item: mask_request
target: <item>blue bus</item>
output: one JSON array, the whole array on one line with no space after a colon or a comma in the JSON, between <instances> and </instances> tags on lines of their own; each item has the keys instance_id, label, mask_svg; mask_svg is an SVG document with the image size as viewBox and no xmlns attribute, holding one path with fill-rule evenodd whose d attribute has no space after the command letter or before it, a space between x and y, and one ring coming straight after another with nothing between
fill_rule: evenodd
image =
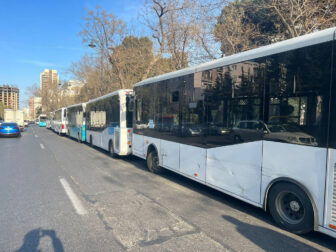
<instances>
[{"instance_id":1,"label":"blue bus","mask_svg":"<svg viewBox=\"0 0 336 252\"><path fill-rule=\"evenodd\" d=\"M85 111L86 103L79 103L81 104L77 104L67 107L67 128L68 130L66 134L70 137L74 138L75 139L79 142L85 141L86 140L86 136L85 115Z\"/></svg>"},{"instance_id":2,"label":"blue bus","mask_svg":"<svg viewBox=\"0 0 336 252\"><path fill-rule=\"evenodd\" d=\"M42 115L39 115L38 119L38 123L39 127L46 127L46 120L47 118L45 114L40 114Z\"/></svg>"}]
</instances>

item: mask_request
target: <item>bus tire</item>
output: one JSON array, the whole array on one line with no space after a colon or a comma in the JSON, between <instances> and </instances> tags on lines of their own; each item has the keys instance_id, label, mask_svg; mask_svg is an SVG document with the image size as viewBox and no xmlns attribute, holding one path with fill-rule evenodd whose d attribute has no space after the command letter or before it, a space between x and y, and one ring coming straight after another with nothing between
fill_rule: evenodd
<instances>
[{"instance_id":1,"label":"bus tire","mask_svg":"<svg viewBox=\"0 0 336 252\"><path fill-rule=\"evenodd\" d=\"M312 205L310 199L304 191L298 186L292 183L288 182L281 182L275 184L271 189L269 193L268 200L268 207L271 215L276 223L282 228L294 233L299 234L304 234L312 231L314 226L314 213Z\"/></svg>"},{"instance_id":2,"label":"bus tire","mask_svg":"<svg viewBox=\"0 0 336 252\"><path fill-rule=\"evenodd\" d=\"M89 141L89 145L92 147L93 146L92 135L90 135Z\"/></svg>"},{"instance_id":3,"label":"bus tire","mask_svg":"<svg viewBox=\"0 0 336 252\"><path fill-rule=\"evenodd\" d=\"M152 151L150 151L147 156L147 166L150 172L155 173L161 173L163 172L163 168L159 166L159 160L157 152L154 150Z\"/></svg>"},{"instance_id":4,"label":"bus tire","mask_svg":"<svg viewBox=\"0 0 336 252\"><path fill-rule=\"evenodd\" d=\"M80 134L78 133L77 139L78 143L81 143Z\"/></svg>"},{"instance_id":5,"label":"bus tire","mask_svg":"<svg viewBox=\"0 0 336 252\"><path fill-rule=\"evenodd\" d=\"M109 143L109 152L110 156L114 159L117 158L117 155L114 151L113 143L111 140Z\"/></svg>"}]
</instances>

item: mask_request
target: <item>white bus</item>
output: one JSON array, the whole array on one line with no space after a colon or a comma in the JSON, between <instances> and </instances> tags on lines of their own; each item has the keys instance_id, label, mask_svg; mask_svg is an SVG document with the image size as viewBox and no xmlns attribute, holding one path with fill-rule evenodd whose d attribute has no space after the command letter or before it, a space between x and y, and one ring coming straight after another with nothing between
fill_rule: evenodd
<instances>
[{"instance_id":1,"label":"white bus","mask_svg":"<svg viewBox=\"0 0 336 252\"><path fill-rule=\"evenodd\" d=\"M79 103L81 104L77 104L67 107L67 126L68 132L67 130L67 135L75 139L79 142L85 141L86 140L86 136L85 115L85 111L86 103Z\"/></svg>"},{"instance_id":2,"label":"white bus","mask_svg":"<svg viewBox=\"0 0 336 252\"><path fill-rule=\"evenodd\" d=\"M129 89L119 90L87 102L86 105L86 141L91 145L93 145L109 151L110 155L114 158L118 155L127 155L131 154L132 148L132 123L133 115L131 107L133 96L133 91Z\"/></svg>"},{"instance_id":3,"label":"white bus","mask_svg":"<svg viewBox=\"0 0 336 252\"><path fill-rule=\"evenodd\" d=\"M282 227L295 233L305 233L315 229L336 238L336 92L335 73L336 59L335 28L333 28L223 58L197 66L166 74L139 82L134 87L135 103L133 135L133 154L147 160L149 171L158 172L166 168L256 206L269 210L276 223Z\"/></svg>"},{"instance_id":4,"label":"white bus","mask_svg":"<svg viewBox=\"0 0 336 252\"><path fill-rule=\"evenodd\" d=\"M54 131L60 135L66 134L67 132L67 121L66 108L63 107L55 111L53 119L51 123L51 127Z\"/></svg>"}]
</instances>

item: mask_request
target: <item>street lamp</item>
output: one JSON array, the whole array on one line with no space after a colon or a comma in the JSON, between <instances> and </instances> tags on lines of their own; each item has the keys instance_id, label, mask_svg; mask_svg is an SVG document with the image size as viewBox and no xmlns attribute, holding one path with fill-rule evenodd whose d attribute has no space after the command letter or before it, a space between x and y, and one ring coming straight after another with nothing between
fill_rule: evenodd
<instances>
[{"instance_id":1,"label":"street lamp","mask_svg":"<svg viewBox=\"0 0 336 252\"><path fill-rule=\"evenodd\" d=\"M91 48L95 48L96 46L93 40L93 38L90 43L87 45Z\"/></svg>"}]
</instances>

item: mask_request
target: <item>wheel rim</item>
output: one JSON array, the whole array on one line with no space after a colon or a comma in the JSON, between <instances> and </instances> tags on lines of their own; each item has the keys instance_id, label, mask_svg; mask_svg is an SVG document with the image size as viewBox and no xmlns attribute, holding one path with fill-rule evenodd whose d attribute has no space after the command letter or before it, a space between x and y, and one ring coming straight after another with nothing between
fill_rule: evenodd
<instances>
[{"instance_id":1,"label":"wheel rim","mask_svg":"<svg viewBox=\"0 0 336 252\"><path fill-rule=\"evenodd\" d=\"M300 200L294 193L290 192L280 192L276 199L276 209L282 219L289 223L294 225L300 223L303 219L305 214L305 210L301 201Z\"/></svg>"}]
</instances>

